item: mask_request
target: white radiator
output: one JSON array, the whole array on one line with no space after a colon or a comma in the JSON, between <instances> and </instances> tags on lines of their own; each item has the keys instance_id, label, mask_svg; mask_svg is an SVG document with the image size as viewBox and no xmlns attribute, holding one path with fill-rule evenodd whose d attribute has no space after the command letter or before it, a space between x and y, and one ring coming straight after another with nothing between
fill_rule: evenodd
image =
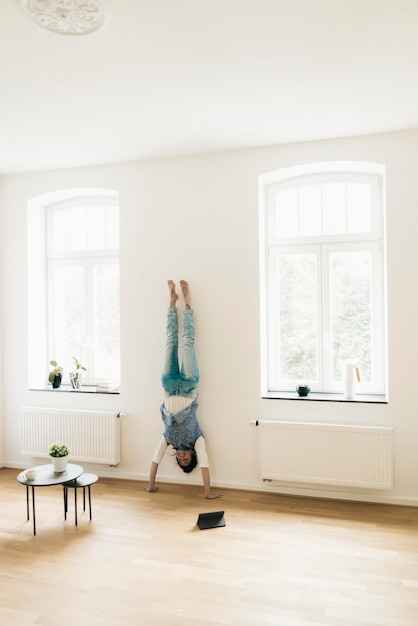
<instances>
[{"instance_id":1,"label":"white radiator","mask_svg":"<svg viewBox=\"0 0 418 626\"><path fill-rule=\"evenodd\" d=\"M391 489L393 482L393 428L387 427L352 426L327 424L262 421L256 421L260 428L259 436L261 477L265 480L311 483L379 489Z\"/></svg>"},{"instance_id":2,"label":"white radiator","mask_svg":"<svg viewBox=\"0 0 418 626\"><path fill-rule=\"evenodd\" d=\"M120 414L112 412L85 411L35 407L21 407L21 431L22 453L32 456L48 457L48 450L51 444L58 441L66 444L71 448L70 457L71 461L78 461L115 466L120 462Z\"/></svg>"}]
</instances>

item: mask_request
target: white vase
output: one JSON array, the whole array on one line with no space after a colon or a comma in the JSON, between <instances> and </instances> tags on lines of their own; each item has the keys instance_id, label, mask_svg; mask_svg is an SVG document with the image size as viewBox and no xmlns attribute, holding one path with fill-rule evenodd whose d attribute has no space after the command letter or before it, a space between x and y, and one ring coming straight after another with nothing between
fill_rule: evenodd
<instances>
[{"instance_id":1,"label":"white vase","mask_svg":"<svg viewBox=\"0 0 418 626\"><path fill-rule=\"evenodd\" d=\"M61 473L65 472L67 468L68 456L67 454L67 456L57 457L51 457L52 459L53 468L55 473Z\"/></svg>"},{"instance_id":2,"label":"white vase","mask_svg":"<svg viewBox=\"0 0 418 626\"><path fill-rule=\"evenodd\" d=\"M350 361L345 361L344 378L344 397L351 400L355 398L356 386L356 381L360 381L360 376L358 366L354 362Z\"/></svg>"}]
</instances>

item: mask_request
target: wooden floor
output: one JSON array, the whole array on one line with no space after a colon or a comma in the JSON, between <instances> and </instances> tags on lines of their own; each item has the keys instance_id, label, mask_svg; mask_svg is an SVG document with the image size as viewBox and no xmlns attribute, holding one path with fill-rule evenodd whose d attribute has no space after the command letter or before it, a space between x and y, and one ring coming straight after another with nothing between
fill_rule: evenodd
<instances>
[{"instance_id":1,"label":"wooden floor","mask_svg":"<svg viewBox=\"0 0 418 626\"><path fill-rule=\"evenodd\" d=\"M152 626L180 625L287 626L418 626L418 509L361 504L232 491L225 491L222 500L205 501L200 488L161 484L159 493L147 494L141 482L103 479L92 486L93 521L84 513L79 499L79 525L75 528L73 494L71 490L69 518L63 520L62 487L37 488L37 536L32 535L32 523L26 521L25 488L16 481L17 470L1 469L0 474L0 625L5 626ZM226 528L199 531L195 524L199 512L213 511L225 509Z\"/></svg>"}]
</instances>

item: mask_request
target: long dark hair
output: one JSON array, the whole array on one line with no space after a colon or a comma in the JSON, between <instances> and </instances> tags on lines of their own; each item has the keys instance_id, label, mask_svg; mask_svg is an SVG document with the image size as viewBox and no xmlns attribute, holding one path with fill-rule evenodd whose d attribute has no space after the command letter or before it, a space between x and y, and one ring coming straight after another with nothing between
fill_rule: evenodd
<instances>
[{"instance_id":1,"label":"long dark hair","mask_svg":"<svg viewBox=\"0 0 418 626\"><path fill-rule=\"evenodd\" d=\"M189 473L193 471L193 470L197 465L197 457L196 452L193 448L191 451L191 459L190 463L186 466L182 466L179 462L179 461L176 456L176 460L179 466L185 473Z\"/></svg>"}]
</instances>

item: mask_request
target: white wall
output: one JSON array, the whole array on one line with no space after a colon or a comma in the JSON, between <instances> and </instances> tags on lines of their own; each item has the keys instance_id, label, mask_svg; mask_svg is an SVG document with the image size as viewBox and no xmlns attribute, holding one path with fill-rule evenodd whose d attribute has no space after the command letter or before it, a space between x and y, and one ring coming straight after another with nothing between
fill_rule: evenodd
<instances>
[{"instance_id":1,"label":"white wall","mask_svg":"<svg viewBox=\"0 0 418 626\"><path fill-rule=\"evenodd\" d=\"M2 221L3 305L2 325L4 466L22 468L34 462L20 454L19 409L21 405L57 406L57 399L63 407L121 410L128 414L123 420L122 463L116 468L95 468L102 475L145 480L154 447L162 432L159 408L161 398L160 375L164 344L164 324L167 301L166 279L186 278L190 282L197 323L197 351L201 373L199 420L206 437L214 486L418 504L418 425L415 390L418 375L418 334L414 326L418 316L417 272L418 192L416 172L418 161L418 131L337 140L79 169L0 177ZM278 168L325 160L366 160L385 164L387 176L389 334L389 405L261 400L259 378L259 338L257 176ZM120 396L98 396L27 391L27 348L26 209L28 198L71 186L109 187L120 191L121 221L121 272L122 390ZM395 488L385 492L267 486L258 478L257 429L248 426L251 418L268 418L392 425L395 430ZM169 457L161 465L159 479L200 484L199 472L184 475Z\"/></svg>"}]
</instances>

